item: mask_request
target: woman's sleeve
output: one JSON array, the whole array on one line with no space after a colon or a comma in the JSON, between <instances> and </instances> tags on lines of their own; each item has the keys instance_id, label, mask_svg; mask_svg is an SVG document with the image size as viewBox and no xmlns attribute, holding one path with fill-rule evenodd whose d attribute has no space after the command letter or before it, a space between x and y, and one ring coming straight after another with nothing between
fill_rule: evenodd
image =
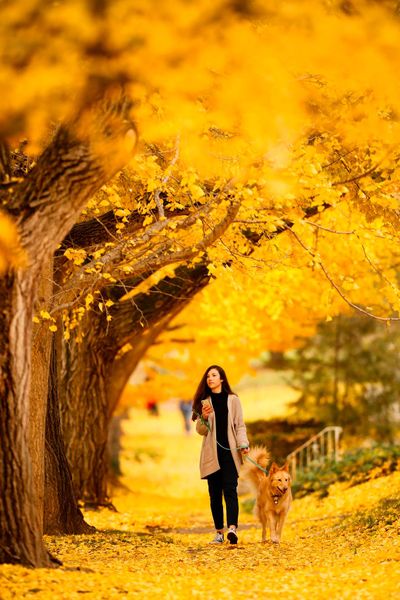
<instances>
[{"instance_id":1,"label":"woman's sleeve","mask_svg":"<svg viewBox=\"0 0 400 600\"><path fill-rule=\"evenodd\" d=\"M207 435L207 434L209 430L205 424L202 421L200 417L198 417L196 421L196 430L199 434L204 436Z\"/></svg>"},{"instance_id":2,"label":"woman's sleeve","mask_svg":"<svg viewBox=\"0 0 400 600\"><path fill-rule=\"evenodd\" d=\"M237 442L239 446L249 446L249 440L248 442L246 427L243 418L243 413L240 401L238 397L236 397L236 403L235 401L236 407L235 422Z\"/></svg>"}]
</instances>

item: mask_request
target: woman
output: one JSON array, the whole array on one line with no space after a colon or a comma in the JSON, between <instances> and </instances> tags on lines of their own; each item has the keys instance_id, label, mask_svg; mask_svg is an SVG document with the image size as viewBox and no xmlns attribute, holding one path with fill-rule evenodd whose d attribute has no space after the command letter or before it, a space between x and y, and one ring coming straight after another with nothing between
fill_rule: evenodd
<instances>
[{"instance_id":1,"label":"woman","mask_svg":"<svg viewBox=\"0 0 400 600\"><path fill-rule=\"evenodd\" d=\"M219 544L224 542L224 517L222 496L225 500L228 531L227 538L231 544L237 544L238 538L237 532L239 508L238 504L237 489L239 470L243 460L241 455L249 453L249 446L239 398L232 392L224 370L220 366L212 365L205 372L200 382L194 398L192 419L196 421L196 431L204 437L202 445L200 460L200 474L202 479L207 479L210 499L210 504L216 532L215 537L211 543Z\"/></svg>"}]
</instances>

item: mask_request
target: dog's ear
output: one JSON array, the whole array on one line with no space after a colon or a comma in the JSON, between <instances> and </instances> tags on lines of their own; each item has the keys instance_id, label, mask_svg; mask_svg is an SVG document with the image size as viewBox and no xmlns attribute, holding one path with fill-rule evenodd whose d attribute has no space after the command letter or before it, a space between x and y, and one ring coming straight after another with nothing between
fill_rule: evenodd
<instances>
[{"instance_id":1,"label":"dog's ear","mask_svg":"<svg viewBox=\"0 0 400 600\"><path fill-rule=\"evenodd\" d=\"M274 462L273 462L270 468L269 473L271 475L278 471L279 470L279 466Z\"/></svg>"},{"instance_id":2,"label":"dog's ear","mask_svg":"<svg viewBox=\"0 0 400 600\"><path fill-rule=\"evenodd\" d=\"M283 470L289 472L289 464L286 462L281 468L281 470Z\"/></svg>"}]
</instances>

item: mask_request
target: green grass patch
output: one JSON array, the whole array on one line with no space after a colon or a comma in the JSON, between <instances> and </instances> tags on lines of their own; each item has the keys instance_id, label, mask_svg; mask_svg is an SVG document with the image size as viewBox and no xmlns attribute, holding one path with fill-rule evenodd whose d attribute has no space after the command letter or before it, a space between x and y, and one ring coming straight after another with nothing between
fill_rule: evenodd
<instances>
[{"instance_id":1,"label":"green grass patch","mask_svg":"<svg viewBox=\"0 0 400 600\"><path fill-rule=\"evenodd\" d=\"M339 481L348 481L350 486L357 485L378 477L386 476L395 471L400 469L400 447L396 445L376 445L367 449L360 449L345 453L339 461L326 463L320 467L315 467L299 474L293 485L293 491L296 498L300 498L311 493L316 493L321 497L327 496L329 492L329 486Z\"/></svg>"},{"instance_id":2,"label":"green grass patch","mask_svg":"<svg viewBox=\"0 0 400 600\"><path fill-rule=\"evenodd\" d=\"M392 496L383 499L370 509L362 511L358 511L352 515L346 518L341 522L340 527L347 530L350 528L359 532L365 530L363 531L373 532L382 527L390 527L399 519L400 509L400 498Z\"/></svg>"}]
</instances>

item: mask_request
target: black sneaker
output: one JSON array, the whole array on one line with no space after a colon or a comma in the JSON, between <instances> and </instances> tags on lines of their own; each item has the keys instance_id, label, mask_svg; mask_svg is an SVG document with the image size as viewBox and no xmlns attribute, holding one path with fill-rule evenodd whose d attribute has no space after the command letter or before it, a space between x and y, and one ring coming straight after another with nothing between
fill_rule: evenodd
<instances>
[{"instance_id":1,"label":"black sneaker","mask_svg":"<svg viewBox=\"0 0 400 600\"><path fill-rule=\"evenodd\" d=\"M230 544L237 544L238 540L238 536L236 532L236 529L232 527L230 527L228 532L227 535L227 539L229 540Z\"/></svg>"}]
</instances>

